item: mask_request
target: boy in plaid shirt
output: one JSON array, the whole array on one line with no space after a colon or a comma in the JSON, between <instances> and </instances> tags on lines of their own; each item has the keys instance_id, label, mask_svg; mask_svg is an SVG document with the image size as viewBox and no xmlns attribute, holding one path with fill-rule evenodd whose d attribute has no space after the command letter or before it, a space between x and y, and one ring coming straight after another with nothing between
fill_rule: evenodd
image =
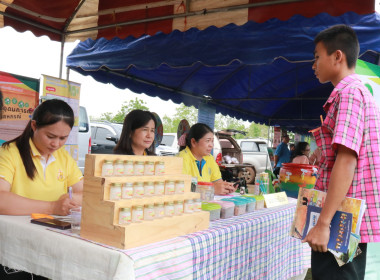
<instances>
[{"instance_id":1,"label":"boy in plaid shirt","mask_svg":"<svg viewBox=\"0 0 380 280\"><path fill-rule=\"evenodd\" d=\"M356 34L350 27L343 25L338 25L329 28L319 33L314 40L316 45L314 53L315 57L313 68L316 76L321 83L331 82L335 87L324 106L326 117L321 127L314 132L317 144L321 150L322 154L319 166L319 174L315 188L327 192L327 197L316 226L309 232L303 242L308 242L312 250L312 272L313 280L322 279L364 279L366 260L366 250L368 242L380 242L379 218L380 214L380 113L371 94L355 73L355 68L359 50L359 44ZM333 216L345 197L349 196L366 200L367 206L360 229L361 239L359 246L363 252L351 262L339 267L333 255L326 250L330 234L329 226Z\"/></svg>"}]
</instances>

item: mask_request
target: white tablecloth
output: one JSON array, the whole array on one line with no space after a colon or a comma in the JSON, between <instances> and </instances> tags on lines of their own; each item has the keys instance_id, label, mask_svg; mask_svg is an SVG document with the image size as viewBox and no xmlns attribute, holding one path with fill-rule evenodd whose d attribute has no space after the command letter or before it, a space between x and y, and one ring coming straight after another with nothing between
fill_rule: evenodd
<instances>
[{"instance_id":1,"label":"white tablecloth","mask_svg":"<svg viewBox=\"0 0 380 280\"><path fill-rule=\"evenodd\" d=\"M25 216L6 216L0 215L0 263L9 267L45 276L51 279L95 279L99 280L103 279L107 280L114 279L134 279L133 261L127 256L115 250L112 250L98 245L48 230L42 226L29 223L31 217Z\"/></svg>"}]
</instances>

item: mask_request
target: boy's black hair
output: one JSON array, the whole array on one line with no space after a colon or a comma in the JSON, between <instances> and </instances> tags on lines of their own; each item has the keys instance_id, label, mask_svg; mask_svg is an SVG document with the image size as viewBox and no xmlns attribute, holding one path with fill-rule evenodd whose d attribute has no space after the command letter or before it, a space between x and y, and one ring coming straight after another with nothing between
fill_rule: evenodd
<instances>
[{"instance_id":1,"label":"boy's black hair","mask_svg":"<svg viewBox=\"0 0 380 280\"><path fill-rule=\"evenodd\" d=\"M314 42L316 44L322 41L327 51L328 55L330 55L335 51L340 50L346 55L347 65L350 69L356 66L356 62L358 58L360 48L357 36L354 30L350 27L346 25L336 25L326 29L322 31L315 37Z\"/></svg>"}]
</instances>

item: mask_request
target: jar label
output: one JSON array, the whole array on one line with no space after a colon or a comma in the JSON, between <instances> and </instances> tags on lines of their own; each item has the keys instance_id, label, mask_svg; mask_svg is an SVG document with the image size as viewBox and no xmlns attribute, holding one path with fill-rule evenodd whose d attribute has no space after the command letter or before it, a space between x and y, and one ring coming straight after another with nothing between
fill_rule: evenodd
<instances>
[{"instance_id":1,"label":"jar label","mask_svg":"<svg viewBox=\"0 0 380 280\"><path fill-rule=\"evenodd\" d=\"M156 185L155 190L155 194L158 195L163 195L164 193L164 186L162 185Z\"/></svg>"},{"instance_id":2,"label":"jar label","mask_svg":"<svg viewBox=\"0 0 380 280\"><path fill-rule=\"evenodd\" d=\"M123 188L122 191L122 198L131 198L133 195L133 188Z\"/></svg>"},{"instance_id":3,"label":"jar label","mask_svg":"<svg viewBox=\"0 0 380 280\"><path fill-rule=\"evenodd\" d=\"M133 166L127 166L129 167L125 167L124 170L124 175L125 175L129 176L134 174L134 171Z\"/></svg>"},{"instance_id":4,"label":"jar label","mask_svg":"<svg viewBox=\"0 0 380 280\"><path fill-rule=\"evenodd\" d=\"M146 189L146 194L151 195L155 194L154 193L154 187L152 186L147 186Z\"/></svg>"},{"instance_id":5,"label":"jar label","mask_svg":"<svg viewBox=\"0 0 380 280\"><path fill-rule=\"evenodd\" d=\"M164 173L165 168L164 170L164 165L156 165L155 174L156 175L164 175L165 171Z\"/></svg>"},{"instance_id":6,"label":"jar label","mask_svg":"<svg viewBox=\"0 0 380 280\"><path fill-rule=\"evenodd\" d=\"M135 188L135 195L139 196L143 196L144 194L144 189L142 188Z\"/></svg>"},{"instance_id":7,"label":"jar label","mask_svg":"<svg viewBox=\"0 0 380 280\"><path fill-rule=\"evenodd\" d=\"M127 223L131 222L131 216L130 212L126 213L121 213L121 220L123 223Z\"/></svg>"},{"instance_id":8,"label":"jar label","mask_svg":"<svg viewBox=\"0 0 380 280\"><path fill-rule=\"evenodd\" d=\"M124 168L122 167L116 167L115 170L115 175L124 175Z\"/></svg>"},{"instance_id":9,"label":"jar label","mask_svg":"<svg viewBox=\"0 0 380 280\"><path fill-rule=\"evenodd\" d=\"M169 194L174 194L175 190L174 185L170 184L169 183L166 187L166 193Z\"/></svg>"},{"instance_id":10,"label":"jar label","mask_svg":"<svg viewBox=\"0 0 380 280\"><path fill-rule=\"evenodd\" d=\"M135 212L134 215L134 221L142 221L143 219L143 212L142 214L139 210L139 212Z\"/></svg>"},{"instance_id":11,"label":"jar label","mask_svg":"<svg viewBox=\"0 0 380 280\"><path fill-rule=\"evenodd\" d=\"M181 185L177 185L176 187L177 191L177 193L181 193L180 194L184 193L184 186L182 183Z\"/></svg>"},{"instance_id":12,"label":"jar label","mask_svg":"<svg viewBox=\"0 0 380 280\"><path fill-rule=\"evenodd\" d=\"M144 167L138 166L135 168L135 175L143 175L144 173Z\"/></svg>"},{"instance_id":13,"label":"jar label","mask_svg":"<svg viewBox=\"0 0 380 280\"><path fill-rule=\"evenodd\" d=\"M145 168L145 175L154 175L154 166L152 165L147 165Z\"/></svg>"},{"instance_id":14,"label":"jar label","mask_svg":"<svg viewBox=\"0 0 380 280\"><path fill-rule=\"evenodd\" d=\"M147 212L147 216L153 218L154 218L155 214L154 216L154 210L148 210Z\"/></svg>"}]
</instances>

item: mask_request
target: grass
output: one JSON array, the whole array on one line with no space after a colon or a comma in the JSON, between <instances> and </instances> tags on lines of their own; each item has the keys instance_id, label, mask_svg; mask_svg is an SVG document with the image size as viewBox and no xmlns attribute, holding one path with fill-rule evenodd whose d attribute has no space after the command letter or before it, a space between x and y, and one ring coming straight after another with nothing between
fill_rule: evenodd
<instances>
[{"instance_id":1,"label":"grass","mask_svg":"<svg viewBox=\"0 0 380 280\"><path fill-rule=\"evenodd\" d=\"M304 279L305 280L312 280L311 269L308 269L308 271Z\"/></svg>"}]
</instances>

